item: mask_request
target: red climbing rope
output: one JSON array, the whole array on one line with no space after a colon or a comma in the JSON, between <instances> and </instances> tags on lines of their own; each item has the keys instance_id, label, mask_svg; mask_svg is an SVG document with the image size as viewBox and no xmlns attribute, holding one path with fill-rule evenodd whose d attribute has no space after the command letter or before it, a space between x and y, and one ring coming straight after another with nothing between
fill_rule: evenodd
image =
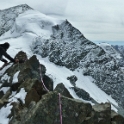
<instances>
[{"instance_id":1,"label":"red climbing rope","mask_svg":"<svg viewBox=\"0 0 124 124\"><path fill-rule=\"evenodd\" d=\"M62 113L61 100L61 96L59 92L59 103L60 115L60 124L62 124ZM41 64L39 67L40 73L41 81L46 91L49 92L49 91L46 87L43 81L42 77L41 68Z\"/></svg>"},{"instance_id":2,"label":"red climbing rope","mask_svg":"<svg viewBox=\"0 0 124 124\"><path fill-rule=\"evenodd\" d=\"M41 64L39 67L40 71L41 83L42 81L43 86L48 93L49 91L45 85L42 78L41 68Z\"/></svg>"},{"instance_id":3,"label":"red climbing rope","mask_svg":"<svg viewBox=\"0 0 124 124\"><path fill-rule=\"evenodd\" d=\"M61 96L59 92L59 103L60 115L60 124L62 124L62 113L61 100Z\"/></svg>"}]
</instances>

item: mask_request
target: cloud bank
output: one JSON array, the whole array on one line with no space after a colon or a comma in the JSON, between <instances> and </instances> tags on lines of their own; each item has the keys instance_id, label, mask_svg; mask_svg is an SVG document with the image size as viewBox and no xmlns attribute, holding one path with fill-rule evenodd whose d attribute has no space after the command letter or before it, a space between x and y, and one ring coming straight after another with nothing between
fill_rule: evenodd
<instances>
[{"instance_id":1,"label":"cloud bank","mask_svg":"<svg viewBox=\"0 0 124 124\"><path fill-rule=\"evenodd\" d=\"M37 0L33 1L27 0L11 0L11 2L8 0L0 0L0 9L3 9L17 5L26 3L27 4L33 8L42 12L43 13L50 15L55 16L59 18L67 19L84 34L86 38L92 41L124 41L124 1L122 0L77 0L79 1L73 0L65 0L67 1L59 0Z\"/></svg>"}]
</instances>

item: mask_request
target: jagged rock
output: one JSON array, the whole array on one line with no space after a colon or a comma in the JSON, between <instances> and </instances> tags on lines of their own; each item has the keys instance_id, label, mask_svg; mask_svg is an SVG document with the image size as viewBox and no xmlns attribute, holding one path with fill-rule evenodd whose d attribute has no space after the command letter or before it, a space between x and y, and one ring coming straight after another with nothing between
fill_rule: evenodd
<instances>
[{"instance_id":1,"label":"jagged rock","mask_svg":"<svg viewBox=\"0 0 124 124\"><path fill-rule=\"evenodd\" d=\"M23 63L28 59L26 53L22 51L21 51L15 56L16 57L14 58L19 60L19 63Z\"/></svg>"},{"instance_id":2,"label":"jagged rock","mask_svg":"<svg viewBox=\"0 0 124 124\"><path fill-rule=\"evenodd\" d=\"M35 89L31 89L27 94L25 100L25 105L28 107L32 100L33 101L38 102L40 100L40 96Z\"/></svg>"},{"instance_id":3,"label":"jagged rock","mask_svg":"<svg viewBox=\"0 0 124 124\"><path fill-rule=\"evenodd\" d=\"M62 120L64 124L123 124L123 120L124 118L119 116L115 113L111 113L111 107L109 103L102 104L98 104L92 107L89 103L83 103L82 101L68 98L61 95L61 99L60 97L62 108ZM43 123L52 124L52 123L56 124L60 123L60 119L59 100L59 96L57 92L55 90L54 92L50 92L43 96L41 100L36 103L37 102L31 102L29 106L29 110L24 108L19 112L24 114L18 114L21 116L17 116L20 118L16 118L12 119L10 124L35 124L33 123L40 124L41 122ZM24 109L24 112L23 110Z\"/></svg>"},{"instance_id":4,"label":"jagged rock","mask_svg":"<svg viewBox=\"0 0 124 124\"><path fill-rule=\"evenodd\" d=\"M59 83L61 84L58 84L54 90L55 91L62 94L62 95L67 97L70 98L74 98L72 96L69 92L65 87L63 83Z\"/></svg>"},{"instance_id":5,"label":"jagged rock","mask_svg":"<svg viewBox=\"0 0 124 124\"><path fill-rule=\"evenodd\" d=\"M19 82L22 82L28 78L38 78L40 80L39 72L39 68L40 64L36 58L36 56L32 56L29 60L27 60L21 69L19 75L18 80L19 78Z\"/></svg>"},{"instance_id":6,"label":"jagged rock","mask_svg":"<svg viewBox=\"0 0 124 124\"><path fill-rule=\"evenodd\" d=\"M77 95L79 97L83 99L83 100L90 101L96 104L97 102L91 97L90 97L89 93L86 92L86 91L75 86L75 87L70 88L73 89Z\"/></svg>"},{"instance_id":7,"label":"jagged rock","mask_svg":"<svg viewBox=\"0 0 124 124\"><path fill-rule=\"evenodd\" d=\"M42 122L43 123L51 124L52 123L56 123L54 124L60 123L59 106L59 100L58 93L54 92L49 92L48 94L44 95L42 100L41 100L37 103L36 107L33 108L32 111L31 110L29 115L28 111L22 121L18 124L32 124L36 123L38 124ZM66 97L61 96L62 105L62 109L63 123L66 124L80 124L84 121L84 117L85 119L87 115L88 114L90 113L92 109L91 105L86 103L82 103L82 102L77 100L77 101L73 99L70 99Z\"/></svg>"},{"instance_id":8,"label":"jagged rock","mask_svg":"<svg viewBox=\"0 0 124 124\"><path fill-rule=\"evenodd\" d=\"M104 103L106 104L98 104L94 106L93 107L92 113L89 115L88 116L85 120L83 124L111 124L111 105L108 103Z\"/></svg>"},{"instance_id":9,"label":"jagged rock","mask_svg":"<svg viewBox=\"0 0 124 124\"><path fill-rule=\"evenodd\" d=\"M80 61L87 53L92 47L94 48L98 47L95 44L87 40L80 31L73 27L68 21L64 21L61 25L54 26L52 27L53 33L51 39L46 39L48 40L43 39L40 37L35 40L37 41L32 44L32 51L35 53L39 54L43 57L49 56L48 57L51 62L53 62L58 65L65 66L70 69L73 70L79 67ZM86 51L86 45L88 44L92 45Z\"/></svg>"},{"instance_id":10,"label":"jagged rock","mask_svg":"<svg viewBox=\"0 0 124 124\"><path fill-rule=\"evenodd\" d=\"M112 110L111 112L111 116L112 124L124 124L124 118L120 115L116 113L116 112Z\"/></svg>"},{"instance_id":11,"label":"jagged rock","mask_svg":"<svg viewBox=\"0 0 124 124\"><path fill-rule=\"evenodd\" d=\"M32 79L30 78L26 80L20 85L19 89L24 88L27 93L25 100L25 105L28 107L31 101L33 101L37 102L41 99L43 94L47 93L48 92L44 92L44 90L41 82L40 82L36 79Z\"/></svg>"},{"instance_id":12,"label":"jagged rock","mask_svg":"<svg viewBox=\"0 0 124 124\"><path fill-rule=\"evenodd\" d=\"M21 84L22 83L15 83L11 85L11 89L12 91L16 91Z\"/></svg>"},{"instance_id":13,"label":"jagged rock","mask_svg":"<svg viewBox=\"0 0 124 124\"><path fill-rule=\"evenodd\" d=\"M6 99L0 99L0 110L1 108L2 107L8 103L8 100Z\"/></svg>"},{"instance_id":14,"label":"jagged rock","mask_svg":"<svg viewBox=\"0 0 124 124\"><path fill-rule=\"evenodd\" d=\"M12 123L18 123L19 119L20 121L21 114L23 114L27 111L27 107L29 108L32 101L38 102L41 98L42 100L42 95L43 95L47 93L44 89L41 79L43 79L44 83L47 87L49 90L53 90L53 82L49 77L45 75L46 69L44 65L40 64L36 57L37 56L32 56L31 58L27 59L27 54L22 51L21 51L14 57L20 60L25 60L27 61L22 61L16 64L12 64L4 73L5 74L1 75L1 80L2 78L5 80L2 83L1 87L5 86L8 87L9 85L10 89L5 93L7 94L3 94L1 97L0 107L2 108L2 107L10 102L13 105L11 114L7 117L12 118L13 121L9 122ZM13 91L17 93L15 94L19 93L22 88L23 88L26 93L27 91L27 95L25 97L25 104L20 98L16 97L15 97L18 102L19 103L13 102L13 100L10 101L9 99L10 99L14 96L11 96ZM13 78L14 76L18 71L18 74L16 78L19 79L15 82L13 82ZM7 78L3 78L3 75L4 76L8 77ZM5 102L5 98L6 100L8 102ZM38 68L41 67L40 69ZM20 108L21 105L21 110Z\"/></svg>"},{"instance_id":15,"label":"jagged rock","mask_svg":"<svg viewBox=\"0 0 124 124\"><path fill-rule=\"evenodd\" d=\"M111 122L111 104L109 103L104 103L106 104L101 103L101 104L94 105L93 108L95 112L96 116L97 114L98 121L99 123L97 124L110 124Z\"/></svg>"},{"instance_id":16,"label":"jagged rock","mask_svg":"<svg viewBox=\"0 0 124 124\"><path fill-rule=\"evenodd\" d=\"M16 63L14 64L7 69L4 73L5 74L1 75L2 84L2 88L3 86L6 87L13 85L12 84L12 82L14 74L21 70L24 65L24 63ZM17 59L17 55L18 57L22 55L22 57L25 53L21 51L22 52L19 52L16 56ZM8 77L3 79L5 80L2 80L3 77ZM27 57L25 54L25 59ZM18 58L19 60L21 59L19 58ZM17 81L16 83L18 83Z\"/></svg>"},{"instance_id":17,"label":"jagged rock","mask_svg":"<svg viewBox=\"0 0 124 124\"><path fill-rule=\"evenodd\" d=\"M67 77L67 81L68 79L72 85L75 86L76 86L76 83L74 83L78 80L76 76L75 75L71 75L73 76Z\"/></svg>"},{"instance_id":18,"label":"jagged rock","mask_svg":"<svg viewBox=\"0 0 124 124\"><path fill-rule=\"evenodd\" d=\"M123 57L119 59L119 65L122 67L124 67L124 46L122 45L112 45L112 47L116 50L118 51L116 52L119 52L121 57Z\"/></svg>"},{"instance_id":19,"label":"jagged rock","mask_svg":"<svg viewBox=\"0 0 124 124\"><path fill-rule=\"evenodd\" d=\"M0 100L2 98L4 94L3 91L0 91Z\"/></svg>"}]
</instances>

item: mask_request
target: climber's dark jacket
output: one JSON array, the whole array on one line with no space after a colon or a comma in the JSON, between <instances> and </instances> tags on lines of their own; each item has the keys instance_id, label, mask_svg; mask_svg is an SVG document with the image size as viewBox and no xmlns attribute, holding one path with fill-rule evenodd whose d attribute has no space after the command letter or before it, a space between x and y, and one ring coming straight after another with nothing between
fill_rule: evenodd
<instances>
[{"instance_id":1,"label":"climber's dark jacket","mask_svg":"<svg viewBox=\"0 0 124 124\"><path fill-rule=\"evenodd\" d=\"M2 57L3 56L4 56L12 62L16 62L15 61L11 56L6 53L6 50L3 45L4 44L0 45L0 60L5 63L7 63L7 60Z\"/></svg>"}]
</instances>

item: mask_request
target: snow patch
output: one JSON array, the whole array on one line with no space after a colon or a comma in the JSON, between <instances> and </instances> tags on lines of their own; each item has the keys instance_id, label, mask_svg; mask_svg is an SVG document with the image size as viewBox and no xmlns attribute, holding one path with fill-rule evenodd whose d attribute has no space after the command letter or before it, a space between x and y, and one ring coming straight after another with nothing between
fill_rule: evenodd
<instances>
[{"instance_id":1,"label":"snow patch","mask_svg":"<svg viewBox=\"0 0 124 124\"><path fill-rule=\"evenodd\" d=\"M10 88L11 87L9 87L2 87L0 90L1 92L2 90L5 95L6 93Z\"/></svg>"},{"instance_id":2,"label":"snow patch","mask_svg":"<svg viewBox=\"0 0 124 124\"><path fill-rule=\"evenodd\" d=\"M20 71L18 71L14 74L12 84L19 82L18 81L18 76Z\"/></svg>"},{"instance_id":3,"label":"snow patch","mask_svg":"<svg viewBox=\"0 0 124 124\"><path fill-rule=\"evenodd\" d=\"M10 79L10 76L7 75L7 72L6 75L5 73L1 79L2 82L6 80L7 80L8 83Z\"/></svg>"},{"instance_id":4,"label":"snow patch","mask_svg":"<svg viewBox=\"0 0 124 124\"><path fill-rule=\"evenodd\" d=\"M13 105L7 104L7 106L2 107L0 110L0 124L8 124L9 122L9 118L8 117L11 112L12 106Z\"/></svg>"},{"instance_id":5,"label":"snow patch","mask_svg":"<svg viewBox=\"0 0 124 124\"><path fill-rule=\"evenodd\" d=\"M13 94L14 96L8 100L11 102L18 102L18 98L19 99L24 103L25 103L25 98L27 94L27 91L26 93L24 88L21 88L19 94L18 92L15 96L13 92Z\"/></svg>"}]
</instances>

